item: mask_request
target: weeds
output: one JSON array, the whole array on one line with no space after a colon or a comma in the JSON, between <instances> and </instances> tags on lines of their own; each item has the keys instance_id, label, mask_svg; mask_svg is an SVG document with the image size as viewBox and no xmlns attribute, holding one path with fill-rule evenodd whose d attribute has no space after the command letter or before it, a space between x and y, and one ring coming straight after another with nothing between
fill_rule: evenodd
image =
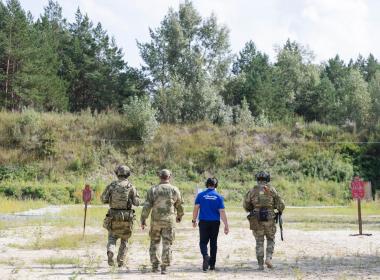
<instances>
[{"instance_id":1,"label":"weeds","mask_svg":"<svg viewBox=\"0 0 380 280\"><path fill-rule=\"evenodd\" d=\"M116 163L125 162L134 170L132 179L143 196L147 188L158 181L155 174L156 170L165 167L173 170L173 182L183 192L186 202L193 201L195 187L204 185L205 177L216 176L220 179L220 190L225 196L226 201L240 202L247 190L255 184L253 173L265 168L273 174L273 185L279 188L287 203L295 205L320 204L347 204L349 197L347 182L355 171L359 171L362 166L376 166L378 160L375 154L371 159L371 164L367 163L366 150L356 143L348 145L342 142L358 141L357 137L346 132L342 128L316 123L305 124L294 132L294 121L284 124L275 123L270 126L255 126L248 128L225 126L218 126L205 122L188 125L161 125L153 141L148 144L138 142L118 140L130 140L131 135L123 115L115 113L101 113L93 115L88 112L77 114L37 113L31 110L20 113L0 112L0 136L0 192L5 196L20 199L28 198L39 199L53 203L81 203L81 191L85 183L90 183L95 189L95 203L100 203L99 197L103 189L111 180L115 179L112 171ZM315 144L314 141L331 141L338 140L343 144L330 145ZM169 138L166 131L170 131Z\"/></svg>"},{"instance_id":2,"label":"weeds","mask_svg":"<svg viewBox=\"0 0 380 280\"><path fill-rule=\"evenodd\" d=\"M49 265L52 269L57 265L72 265L75 267L79 267L80 265L80 261L79 257L48 257L50 258L45 258L37 259L35 262L39 264L45 265Z\"/></svg>"},{"instance_id":3,"label":"weeds","mask_svg":"<svg viewBox=\"0 0 380 280\"><path fill-rule=\"evenodd\" d=\"M42 249L69 249L84 248L89 246L93 246L99 243L106 238L101 235L94 234L90 235L86 235L86 239L82 239L82 234L68 234L66 235L62 235L56 238L48 239L37 238L37 240L31 244L26 244L22 245L18 244L12 244L11 246L16 248L23 249L39 250Z\"/></svg>"},{"instance_id":4,"label":"weeds","mask_svg":"<svg viewBox=\"0 0 380 280\"><path fill-rule=\"evenodd\" d=\"M44 207L47 205L47 202L38 200L19 200L0 196L0 205L1 205L0 209L0 213L13 213L25 211Z\"/></svg>"}]
</instances>

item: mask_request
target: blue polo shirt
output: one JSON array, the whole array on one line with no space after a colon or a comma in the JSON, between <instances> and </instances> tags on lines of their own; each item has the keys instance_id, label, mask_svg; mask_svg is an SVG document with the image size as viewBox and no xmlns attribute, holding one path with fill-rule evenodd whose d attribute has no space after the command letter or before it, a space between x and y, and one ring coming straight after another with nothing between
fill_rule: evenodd
<instances>
[{"instance_id":1,"label":"blue polo shirt","mask_svg":"<svg viewBox=\"0 0 380 280\"><path fill-rule=\"evenodd\" d=\"M195 200L195 205L200 205L200 207L199 220L210 221L220 221L220 216L219 209L224 209L224 201L223 197L220 194L219 195L215 189L206 189L206 190L198 194Z\"/></svg>"}]
</instances>

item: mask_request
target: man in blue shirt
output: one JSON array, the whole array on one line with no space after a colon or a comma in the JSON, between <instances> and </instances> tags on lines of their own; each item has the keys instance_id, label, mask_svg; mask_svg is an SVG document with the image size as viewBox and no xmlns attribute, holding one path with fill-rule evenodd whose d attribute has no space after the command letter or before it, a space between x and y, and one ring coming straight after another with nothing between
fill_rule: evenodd
<instances>
[{"instance_id":1,"label":"man in blue shirt","mask_svg":"<svg viewBox=\"0 0 380 280\"><path fill-rule=\"evenodd\" d=\"M217 249L217 241L220 223L220 219L222 219L224 226L224 233L228 235L229 229L224 204L224 199L216 190L218 182L216 178L208 178L206 182L206 190L198 194L195 200L195 206L194 206L192 223L194 228L197 226L196 220L199 212L199 222L200 242L199 242L201 253L203 257L203 263L202 267L203 271L207 271L207 269L214 270L215 268ZM209 241L210 243L210 257L208 254L208 250L207 246Z\"/></svg>"}]
</instances>

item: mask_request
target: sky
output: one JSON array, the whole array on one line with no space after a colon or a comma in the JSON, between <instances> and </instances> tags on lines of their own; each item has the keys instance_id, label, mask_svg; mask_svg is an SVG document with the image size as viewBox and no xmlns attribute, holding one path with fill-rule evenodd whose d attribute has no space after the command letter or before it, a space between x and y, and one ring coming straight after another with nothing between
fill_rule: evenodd
<instances>
[{"instance_id":1,"label":"sky","mask_svg":"<svg viewBox=\"0 0 380 280\"><path fill-rule=\"evenodd\" d=\"M338 54L346 61L361 54L366 57L372 52L380 61L380 38L379 34L380 22L380 1L376 0L192 0L193 4L203 17L208 17L214 11L220 24L226 25L230 31L231 49L233 53L238 53L247 41L252 40L260 51L267 53L273 61L275 57L275 47L283 45L288 38L310 48L315 53L315 62L319 63L327 60ZM144 42L149 41L148 27L157 28L170 7L176 8L185 0L58 0L63 9L63 15L71 22L74 18L75 11L79 6L83 13L87 13L91 20L96 23L100 22L110 35L114 36L119 47L123 48L126 60L130 66L139 67L143 62L140 57L135 41ZM42 13L43 7L47 5L48 0L20 0L23 8L32 13L35 19Z\"/></svg>"}]
</instances>

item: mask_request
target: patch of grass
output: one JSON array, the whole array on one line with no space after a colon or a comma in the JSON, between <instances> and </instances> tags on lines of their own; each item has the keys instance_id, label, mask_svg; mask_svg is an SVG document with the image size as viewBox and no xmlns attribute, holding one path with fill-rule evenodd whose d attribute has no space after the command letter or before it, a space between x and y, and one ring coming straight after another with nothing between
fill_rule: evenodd
<instances>
[{"instance_id":1,"label":"patch of grass","mask_svg":"<svg viewBox=\"0 0 380 280\"><path fill-rule=\"evenodd\" d=\"M99 268L102 261L101 257L100 256L96 256L94 252L87 251L86 253L83 265L84 273L88 273L91 275L95 273L97 268Z\"/></svg>"},{"instance_id":2,"label":"patch of grass","mask_svg":"<svg viewBox=\"0 0 380 280\"><path fill-rule=\"evenodd\" d=\"M148 234L146 233L141 234L137 233L134 233L129 241L131 243L138 243L146 246L150 243L150 239Z\"/></svg>"},{"instance_id":3,"label":"patch of grass","mask_svg":"<svg viewBox=\"0 0 380 280\"><path fill-rule=\"evenodd\" d=\"M47 202L46 201L36 200L19 200L11 198L0 196L0 205L1 205L0 209L0 213L6 214L19 212L40 208L47 206Z\"/></svg>"},{"instance_id":4,"label":"patch of grass","mask_svg":"<svg viewBox=\"0 0 380 280\"><path fill-rule=\"evenodd\" d=\"M15 266L17 266L24 263L24 262L17 258L13 257L5 259L0 259L0 264L6 265L14 267Z\"/></svg>"},{"instance_id":5,"label":"patch of grass","mask_svg":"<svg viewBox=\"0 0 380 280\"><path fill-rule=\"evenodd\" d=\"M80 263L80 261L79 257L51 257L47 258L42 258L35 260L35 263L44 265L48 265L52 268L57 265L72 265L76 267L79 267Z\"/></svg>"},{"instance_id":6,"label":"patch of grass","mask_svg":"<svg viewBox=\"0 0 380 280\"><path fill-rule=\"evenodd\" d=\"M84 239L83 239L81 234L65 234L67 235L62 235L56 238L50 239L40 239L36 242L29 244L19 245L21 244L12 244L9 246L21 249L29 249L33 250L48 249L74 249L83 248L89 246L93 246L97 244L101 244L105 240L105 236L98 234L90 234L86 235Z\"/></svg>"}]
</instances>

